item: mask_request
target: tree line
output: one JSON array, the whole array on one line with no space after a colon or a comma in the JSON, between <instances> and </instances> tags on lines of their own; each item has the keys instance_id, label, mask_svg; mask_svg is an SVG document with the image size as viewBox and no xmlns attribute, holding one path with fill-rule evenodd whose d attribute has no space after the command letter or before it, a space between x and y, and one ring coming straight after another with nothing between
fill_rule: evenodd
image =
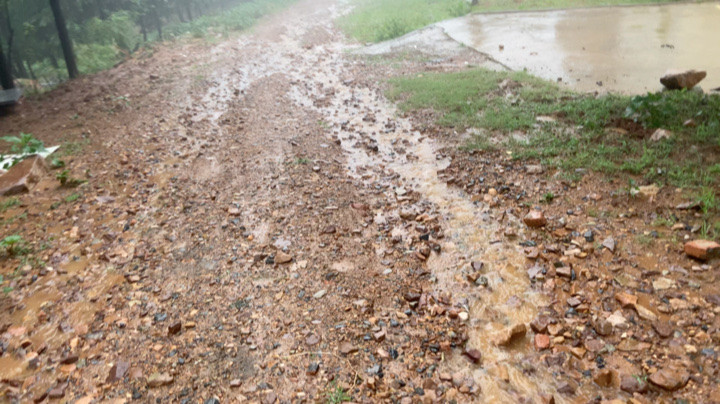
<instances>
[{"instance_id":1,"label":"tree line","mask_svg":"<svg viewBox=\"0 0 720 404\"><path fill-rule=\"evenodd\" d=\"M58 81L66 74L71 79L81 74L106 68L135 51L144 43L157 39L161 40L166 36L165 27L191 23L199 17L250 0L0 0L0 83L4 89L14 88L14 78L25 78L35 80L55 76ZM179 33L176 28L170 35Z\"/></svg>"}]
</instances>

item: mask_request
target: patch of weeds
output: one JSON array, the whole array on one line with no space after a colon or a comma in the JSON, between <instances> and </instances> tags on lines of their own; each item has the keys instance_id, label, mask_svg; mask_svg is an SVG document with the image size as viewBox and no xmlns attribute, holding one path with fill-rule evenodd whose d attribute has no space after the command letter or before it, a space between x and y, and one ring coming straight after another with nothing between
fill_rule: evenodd
<instances>
[{"instance_id":1,"label":"patch of weeds","mask_svg":"<svg viewBox=\"0 0 720 404\"><path fill-rule=\"evenodd\" d=\"M655 227L672 227L676 222L676 221L673 217L668 218L662 217L658 217L653 221L652 225Z\"/></svg>"},{"instance_id":2,"label":"patch of weeds","mask_svg":"<svg viewBox=\"0 0 720 404\"><path fill-rule=\"evenodd\" d=\"M61 201L55 201L57 202L53 202L50 206L50 210L54 210L61 206L63 202Z\"/></svg>"},{"instance_id":3,"label":"patch of weeds","mask_svg":"<svg viewBox=\"0 0 720 404\"><path fill-rule=\"evenodd\" d=\"M4 238L0 243L0 248L4 250L7 255L12 256L20 256L25 254L30 251L25 245L26 243L20 235L12 235Z\"/></svg>"},{"instance_id":4,"label":"patch of weeds","mask_svg":"<svg viewBox=\"0 0 720 404\"><path fill-rule=\"evenodd\" d=\"M69 141L64 143L60 149L58 154L63 156L74 155L80 154L86 146L90 144L90 139L84 139L79 141Z\"/></svg>"},{"instance_id":5,"label":"patch of weeds","mask_svg":"<svg viewBox=\"0 0 720 404\"><path fill-rule=\"evenodd\" d=\"M327 130L331 127L329 123L323 120L319 120L318 123L319 126L325 130Z\"/></svg>"},{"instance_id":6,"label":"patch of weeds","mask_svg":"<svg viewBox=\"0 0 720 404\"><path fill-rule=\"evenodd\" d=\"M352 400L352 397L347 394L341 387L336 384L336 382L332 382L331 384L327 386L325 393L325 402L328 404L337 404L350 401Z\"/></svg>"},{"instance_id":7,"label":"patch of weeds","mask_svg":"<svg viewBox=\"0 0 720 404\"><path fill-rule=\"evenodd\" d=\"M4 212L9 209L16 206L20 205L20 201L16 198L8 198L7 200L0 202L0 213Z\"/></svg>"},{"instance_id":8,"label":"patch of weeds","mask_svg":"<svg viewBox=\"0 0 720 404\"><path fill-rule=\"evenodd\" d=\"M702 187L696 200L701 204L701 210L704 215L707 215L711 212L715 212L718 208L718 202L715 190L710 187Z\"/></svg>"},{"instance_id":9,"label":"patch of weeds","mask_svg":"<svg viewBox=\"0 0 720 404\"><path fill-rule=\"evenodd\" d=\"M53 157L50 162L50 168L53 169L57 169L65 167L66 163L61 159L56 157Z\"/></svg>"},{"instance_id":10,"label":"patch of weeds","mask_svg":"<svg viewBox=\"0 0 720 404\"><path fill-rule=\"evenodd\" d=\"M87 181L71 177L69 170L66 169L56 174L56 179L61 183L61 187L72 188L76 187L86 182Z\"/></svg>"},{"instance_id":11,"label":"patch of weeds","mask_svg":"<svg viewBox=\"0 0 720 404\"><path fill-rule=\"evenodd\" d=\"M551 192L546 192L542 197L540 201L541 203L550 204L555 199L555 195Z\"/></svg>"},{"instance_id":12,"label":"patch of weeds","mask_svg":"<svg viewBox=\"0 0 720 404\"><path fill-rule=\"evenodd\" d=\"M310 163L310 159L302 157L303 158L299 157L293 161L293 164L298 165L305 165Z\"/></svg>"},{"instance_id":13,"label":"patch of weeds","mask_svg":"<svg viewBox=\"0 0 720 404\"><path fill-rule=\"evenodd\" d=\"M571 173L576 170L591 170L613 176L625 173L648 182L683 187L705 186L712 187L720 184L720 155L716 151L720 143L720 96L689 91L671 91L634 97L612 94L598 96L573 92L522 72L498 72L478 68L450 73L427 73L390 79L388 97L398 102L402 111L434 110L437 125L453 128L458 132L473 128L492 133L496 148L510 151L515 160L538 160L544 165L558 169L563 173ZM478 136L462 147L468 149L484 149L491 146L485 137ZM673 133L672 138L654 142L649 137L656 128L667 129ZM538 121L539 116L552 117L552 122ZM695 121L696 127L682 125L688 119Z\"/></svg>"},{"instance_id":14,"label":"patch of weeds","mask_svg":"<svg viewBox=\"0 0 720 404\"><path fill-rule=\"evenodd\" d=\"M82 195L78 193L74 193L68 196L64 199L66 203L71 203L77 201L81 196Z\"/></svg>"},{"instance_id":15,"label":"patch of weeds","mask_svg":"<svg viewBox=\"0 0 720 404\"><path fill-rule=\"evenodd\" d=\"M642 234L637 236L636 237L636 241L641 245L646 247L652 245L654 242L654 238L650 235Z\"/></svg>"}]
</instances>

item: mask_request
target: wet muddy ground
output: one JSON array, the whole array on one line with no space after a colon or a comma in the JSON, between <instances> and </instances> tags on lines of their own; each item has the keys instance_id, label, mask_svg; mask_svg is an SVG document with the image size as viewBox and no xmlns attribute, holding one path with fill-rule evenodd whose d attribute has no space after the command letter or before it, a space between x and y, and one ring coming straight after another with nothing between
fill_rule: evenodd
<instances>
[{"instance_id":1,"label":"wet muddy ground","mask_svg":"<svg viewBox=\"0 0 720 404\"><path fill-rule=\"evenodd\" d=\"M720 87L720 54L711 51L712 45L720 35L720 4L715 2L622 7L609 7L571 10L485 14L478 14L438 23L449 37L488 55L511 70L525 70L534 75L553 81L559 81L570 88L582 91L615 92L627 94L641 94L662 89L659 79L668 69L694 69L707 71L708 77L701 85L706 91Z\"/></svg>"},{"instance_id":2,"label":"wet muddy ground","mask_svg":"<svg viewBox=\"0 0 720 404\"><path fill-rule=\"evenodd\" d=\"M664 189L652 203L614 198L614 186L588 175L580 184L567 184L545 172L531 174L502 155L475 155L456 150L463 137L434 127L430 115L402 116L382 95L387 76L416 72L451 71L488 62L482 54L461 48L435 59L369 58L350 54L355 48L333 26L332 19L346 10L332 1L302 1L246 33L211 46L199 40L167 44L96 76L86 77L18 107L15 114L0 121L2 132L31 132L49 144L59 144L72 177L88 181L75 189L60 187L53 171L35 190L1 213L3 234L22 234L30 251L0 260L4 284L14 289L1 296L0 389L4 401L128 402L325 402L341 388L356 402L583 402L616 399L649 402L677 397L706 402L716 399L717 292L712 288L718 266L689 261L670 236L695 238L696 210L674 210L684 194ZM529 228L521 219L547 189L554 191L558 201L544 209L549 222L544 229ZM650 228L656 218L672 214L684 228ZM666 235L647 245L635 237L653 232ZM651 378L659 371L677 387ZM615 240L612 253L602 245L609 236Z\"/></svg>"}]
</instances>

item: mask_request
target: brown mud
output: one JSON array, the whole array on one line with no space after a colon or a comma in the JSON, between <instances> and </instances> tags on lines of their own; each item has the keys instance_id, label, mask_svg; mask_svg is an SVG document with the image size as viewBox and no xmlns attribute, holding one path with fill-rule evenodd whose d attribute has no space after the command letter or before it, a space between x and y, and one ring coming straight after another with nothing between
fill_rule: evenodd
<instances>
[{"instance_id":1,"label":"brown mud","mask_svg":"<svg viewBox=\"0 0 720 404\"><path fill-rule=\"evenodd\" d=\"M688 260L678 248L698 221L694 210L675 211L683 193L662 191L652 203L612 196L615 187L590 175L573 185L546 174L530 174L503 154L478 155L457 151L458 135L433 127L429 115L402 116L382 95L385 78L394 74L458 69L487 62L483 56L466 48L429 62L410 59L392 63L348 54L353 47L333 26L332 19L345 10L333 1L304 1L260 22L254 30L213 45L191 40L164 45L104 73L83 78L23 104L1 121L2 133L30 132L50 145L59 144L71 177L87 180L76 188L63 188L51 175L2 214L2 235L21 234L31 251L1 258L0 268L10 291L0 297L0 390L4 401L126 402L323 402L339 387L357 402L548 402L575 402L634 397L619 387L624 375L642 384L647 376L671 366L688 372L687 384L672 393L652 384L635 397L640 403L681 397L706 402L716 399L716 264L703 265ZM544 210L550 224L543 230L528 229L522 221L528 206L550 189L558 198ZM648 222L671 213L688 227L660 230L650 245L639 245L636 236L651 231ZM619 306L616 294L631 293L646 310ZM596 245L610 235L618 242L613 254ZM509 342L503 335L518 324L527 332ZM538 333L550 337L547 350L534 347ZM607 388L593 381L609 369ZM572 267L571 279L559 274ZM589 229L596 241L584 240ZM538 314L550 324L538 325Z\"/></svg>"}]
</instances>

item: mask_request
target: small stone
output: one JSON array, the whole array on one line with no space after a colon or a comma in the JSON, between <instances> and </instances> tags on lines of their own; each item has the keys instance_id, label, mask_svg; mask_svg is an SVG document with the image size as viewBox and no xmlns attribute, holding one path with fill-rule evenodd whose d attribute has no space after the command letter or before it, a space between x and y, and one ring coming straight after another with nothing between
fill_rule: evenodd
<instances>
[{"instance_id":1,"label":"small stone","mask_svg":"<svg viewBox=\"0 0 720 404\"><path fill-rule=\"evenodd\" d=\"M480 351L476 349L467 349L467 347L463 353L471 362L476 364L480 362L482 358L482 355Z\"/></svg>"},{"instance_id":2,"label":"small stone","mask_svg":"<svg viewBox=\"0 0 720 404\"><path fill-rule=\"evenodd\" d=\"M67 386L68 385L64 384L56 387L50 390L48 394L48 398L53 399L59 399L64 397L65 395L65 390Z\"/></svg>"},{"instance_id":3,"label":"small stone","mask_svg":"<svg viewBox=\"0 0 720 404\"><path fill-rule=\"evenodd\" d=\"M109 373L106 379L106 383L113 383L122 380L124 376L130 367L129 362L119 361L114 364Z\"/></svg>"},{"instance_id":4,"label":"small stone","mask_svg":"<svg viewBox=\"0 0 720 404\"><path fill-rule=\"evenodd\" d=\"M671 368L667 367L659 370L651 375L648 380L653 384L669 391L674 391L686 386L690 376L686 370L679 368Z\"/></svg>"},{"instance_id":5,"label":"small stone","mask_svg":"<svg viewBox=\"0 0 720 404\"><path fill-rule=\"evenodd\" d=\"M153 388L160 387L171 384L175 379L167 373L154 373L148 378L147 383L148 387Z\"/></svg>"},{"instance_id":6,"label":"small stone","mask_svg":"<svg viewBox=\"0 0 720 404\"><path fill-rule=\"evenodd\" d=\"M632 295L624 292L620 292L615 295L615 299L620 303L623 308L630 308L634 307L637 303L638 299L637 296Z\"/></svg>"},{"instance_id":7,"label":"small stone","mask_svg":"<svg viewBox=\"0 0 720 404\"><path fill-rule=\"evenodd\" d=\"M306 337L306 344L309 346L313 346L318 344L321 341L321 337L317 334L313 333Z\"/></svg>"},{"instance_id":8,"label":"small stone","mask_svg":"<svg viewBox=\"0 0 720 404\"><path fill-rule=\"evenodd\" d=\"M550 322L550 318L545 315L539 315L529 323L532 330L536 333L543 333L547 332L548 326Z\"/></svg>"},{"instance_id":9,"label":"small stone","mask_svg":"<svg viewBox=\"0 0 720 404\"><path fill-rule=\"evenodd\" d=\"M539 351L546 349L550 347L550 338L548 335L544 334L535 334L534 341L535 349Z\"/></svg>"},{"instance_id":10,"label":"small stone","mask_svg":"<svg viewBox=\"0 0 720 404\"><path fill-rule=\"evenodd\" d=\"M373 333L373 339L378 342L382 342L384 341L386 336L386 332L383 330Z\"/></svg>"},{"instance_id":11,"label":"small stone","mask_svg":"<svg viewBox=\"0 0 720 404\"><path fill-rule=\"evenodd\" d=\"M182 329L182 325L181 321L177 321L168 326L168 334L170 335L174 335L178 334L181 330Z\"/></svg>"},{"instance_id":12,"label":"small stone","mask_svg":"<svg viewBox=\"0 0 720 404\"><path fill-rule=\"evenodd\" d=\"M661 277L653 281L653 288L657 291L665 290L669 289L674 286L674 281L668 278Z\"/></svg>"},{"instance_id":13,"label":"small stone","mask_svg":"<svg viewBox=\"0 0 720 404\"><path fill-rule=\"evenodd\" d=\"M494 341L495 345L504 346L510 345L514 340L524 337L526 333L526 326L521 323L508 328L497 334Z\"/></svg>"},{"instance_id":14,"label":"small stone","mask_svg":"<svg viewBox=\"0 0 720 404\"><path fill-rule=\"evenodd\" d=\"M354 353L358 351L358 348L349 342L343 342L340 347L340 353L344 355L348 355Z\"/></svg>"},{"instance_id":15,"label":"small stone","mask_svg":"<svg viewBox=\"0 0 720 404\"><path fill-rule=\"evenodd\" d=\"M716 242L708 240L695 240L686 243L684 247L685 253L691 257L701 260L706 260L714 257L720 255L720 245Z\"/></svg>"},{"instance_id":16,"label":"small stone","mask_svg":"<svg viewBox=\"0 0 720 404\"><path fill-rule=\"evenodd\" d=\"M638 393L642 394L648 391L648 387L647 383L638 377L633 376L629 375L623 375L620 380L620 389L631 394Z\"/></svg>"},{"instance_id":17,"label":"small stone","mask_svg":"<svg viewBox=\"0 0 720 404\"><path fill-rule=\"evenodd\" d=\"M235 379L230 382L230 387L233 388L237 388L241 386L242 382L240 379Z\"/></svg>"},{"instance_id":18,"label":"small stone","mask_svg":"<svg viewBox=\"0 0 720 404\"><path fill-rule=\"evenodd\" d=\"M613 237L608 237L602 242L602 246L604 247L612 253L615 253L616 243Z\"/></svg>"},{"instance_id":19,"label":"small stone","mask_svg":"<svg viewBox=\"0 0 720 404\"><path fill-rule=\"evenodd\" d=\"M320 367L318 363L314 362L310 364L307 369L306 372L308 375L316 375L318 372Z\"/></svg>"},{"instance_id":20,"label":"small stone","mask_svg":"<svg viewBox=\"0 0 720 404\"><path fill-rule=\"evenodd\" d=\"M667 338L671 336L673 333L673 328L670 323L663 321L657 321L653 323L653 328L657 333L657 334L663 338Z\"/></svg>"},{"instance_id":21,"label":"small stone","mask_svg":"<svg viewBox=\"0 0 720 404\"><path fill-rule=\"evenodd\" d=\"M593 379L596 384L601 387L610 387L612 383L614 371L609 369L598 370Z\"/></svg>"},{"instance_id":22,"label":"small stone","mask_svg":"<svg viewBox=\"0 0 720 404\"><path fill-rule=\"evenodd\" d=\"M560 393L568 395L574 395L576 390L576 386L573 384L567 381L562 381L558 386L557 391Z\"/></svg>"},{"instance_id":23,"label":"small stone","mask_svg":"<svg viewBox=\"0 0 720 404\"><path fill-rule=\"evenodd\" d=\"M604 320L598 320L595 324L594 328L598 335L605 336L607 336L611 334L613 329L613 325L608 321Z\"/></svg>"},{"instance_id":24,"label":"small stone","mask_svg":"<svg viewBox=\"0 0 720 404\"><path fill-rule=\"evenodd\" d=\"M325 296L327 292L327 291L323 289L315 293L313 296L315 299L319 299Z\"/></svg>"},{"instance_id":25,"label":"small stone","mask_svg":"<svg viewBox=\"0 0 720 404\"><path fill-rule=\"evenodd\" d=\"M532 209L523 219L524 223L529 227L533 228L537 228L542 227L546 225L547 221L542 211Z\"/></svg>"},{"instance_id":26,"label":"small stone","mask_svg":"<svg viewBox=\"0 0 720 404\"><path fill-rule=\"evenodd\" d=\"M665 129L660 128L656 130L655 130L653 134L651 135L650 140L654 142L657 142L664 139L671 139L672 135L672 132Z\"/></svg>"},{"instance_id":27,"label":"small stone","mask_svg":"<svg viewBox=\"0 0 720 404\"><path fill-rule=\"evenodd\" d=\"M293 256L282 251L278 251L276 255L275 256L275 263L280 264L285 264L291 262L293 258Z\"/></svg>"}]
</instances>

